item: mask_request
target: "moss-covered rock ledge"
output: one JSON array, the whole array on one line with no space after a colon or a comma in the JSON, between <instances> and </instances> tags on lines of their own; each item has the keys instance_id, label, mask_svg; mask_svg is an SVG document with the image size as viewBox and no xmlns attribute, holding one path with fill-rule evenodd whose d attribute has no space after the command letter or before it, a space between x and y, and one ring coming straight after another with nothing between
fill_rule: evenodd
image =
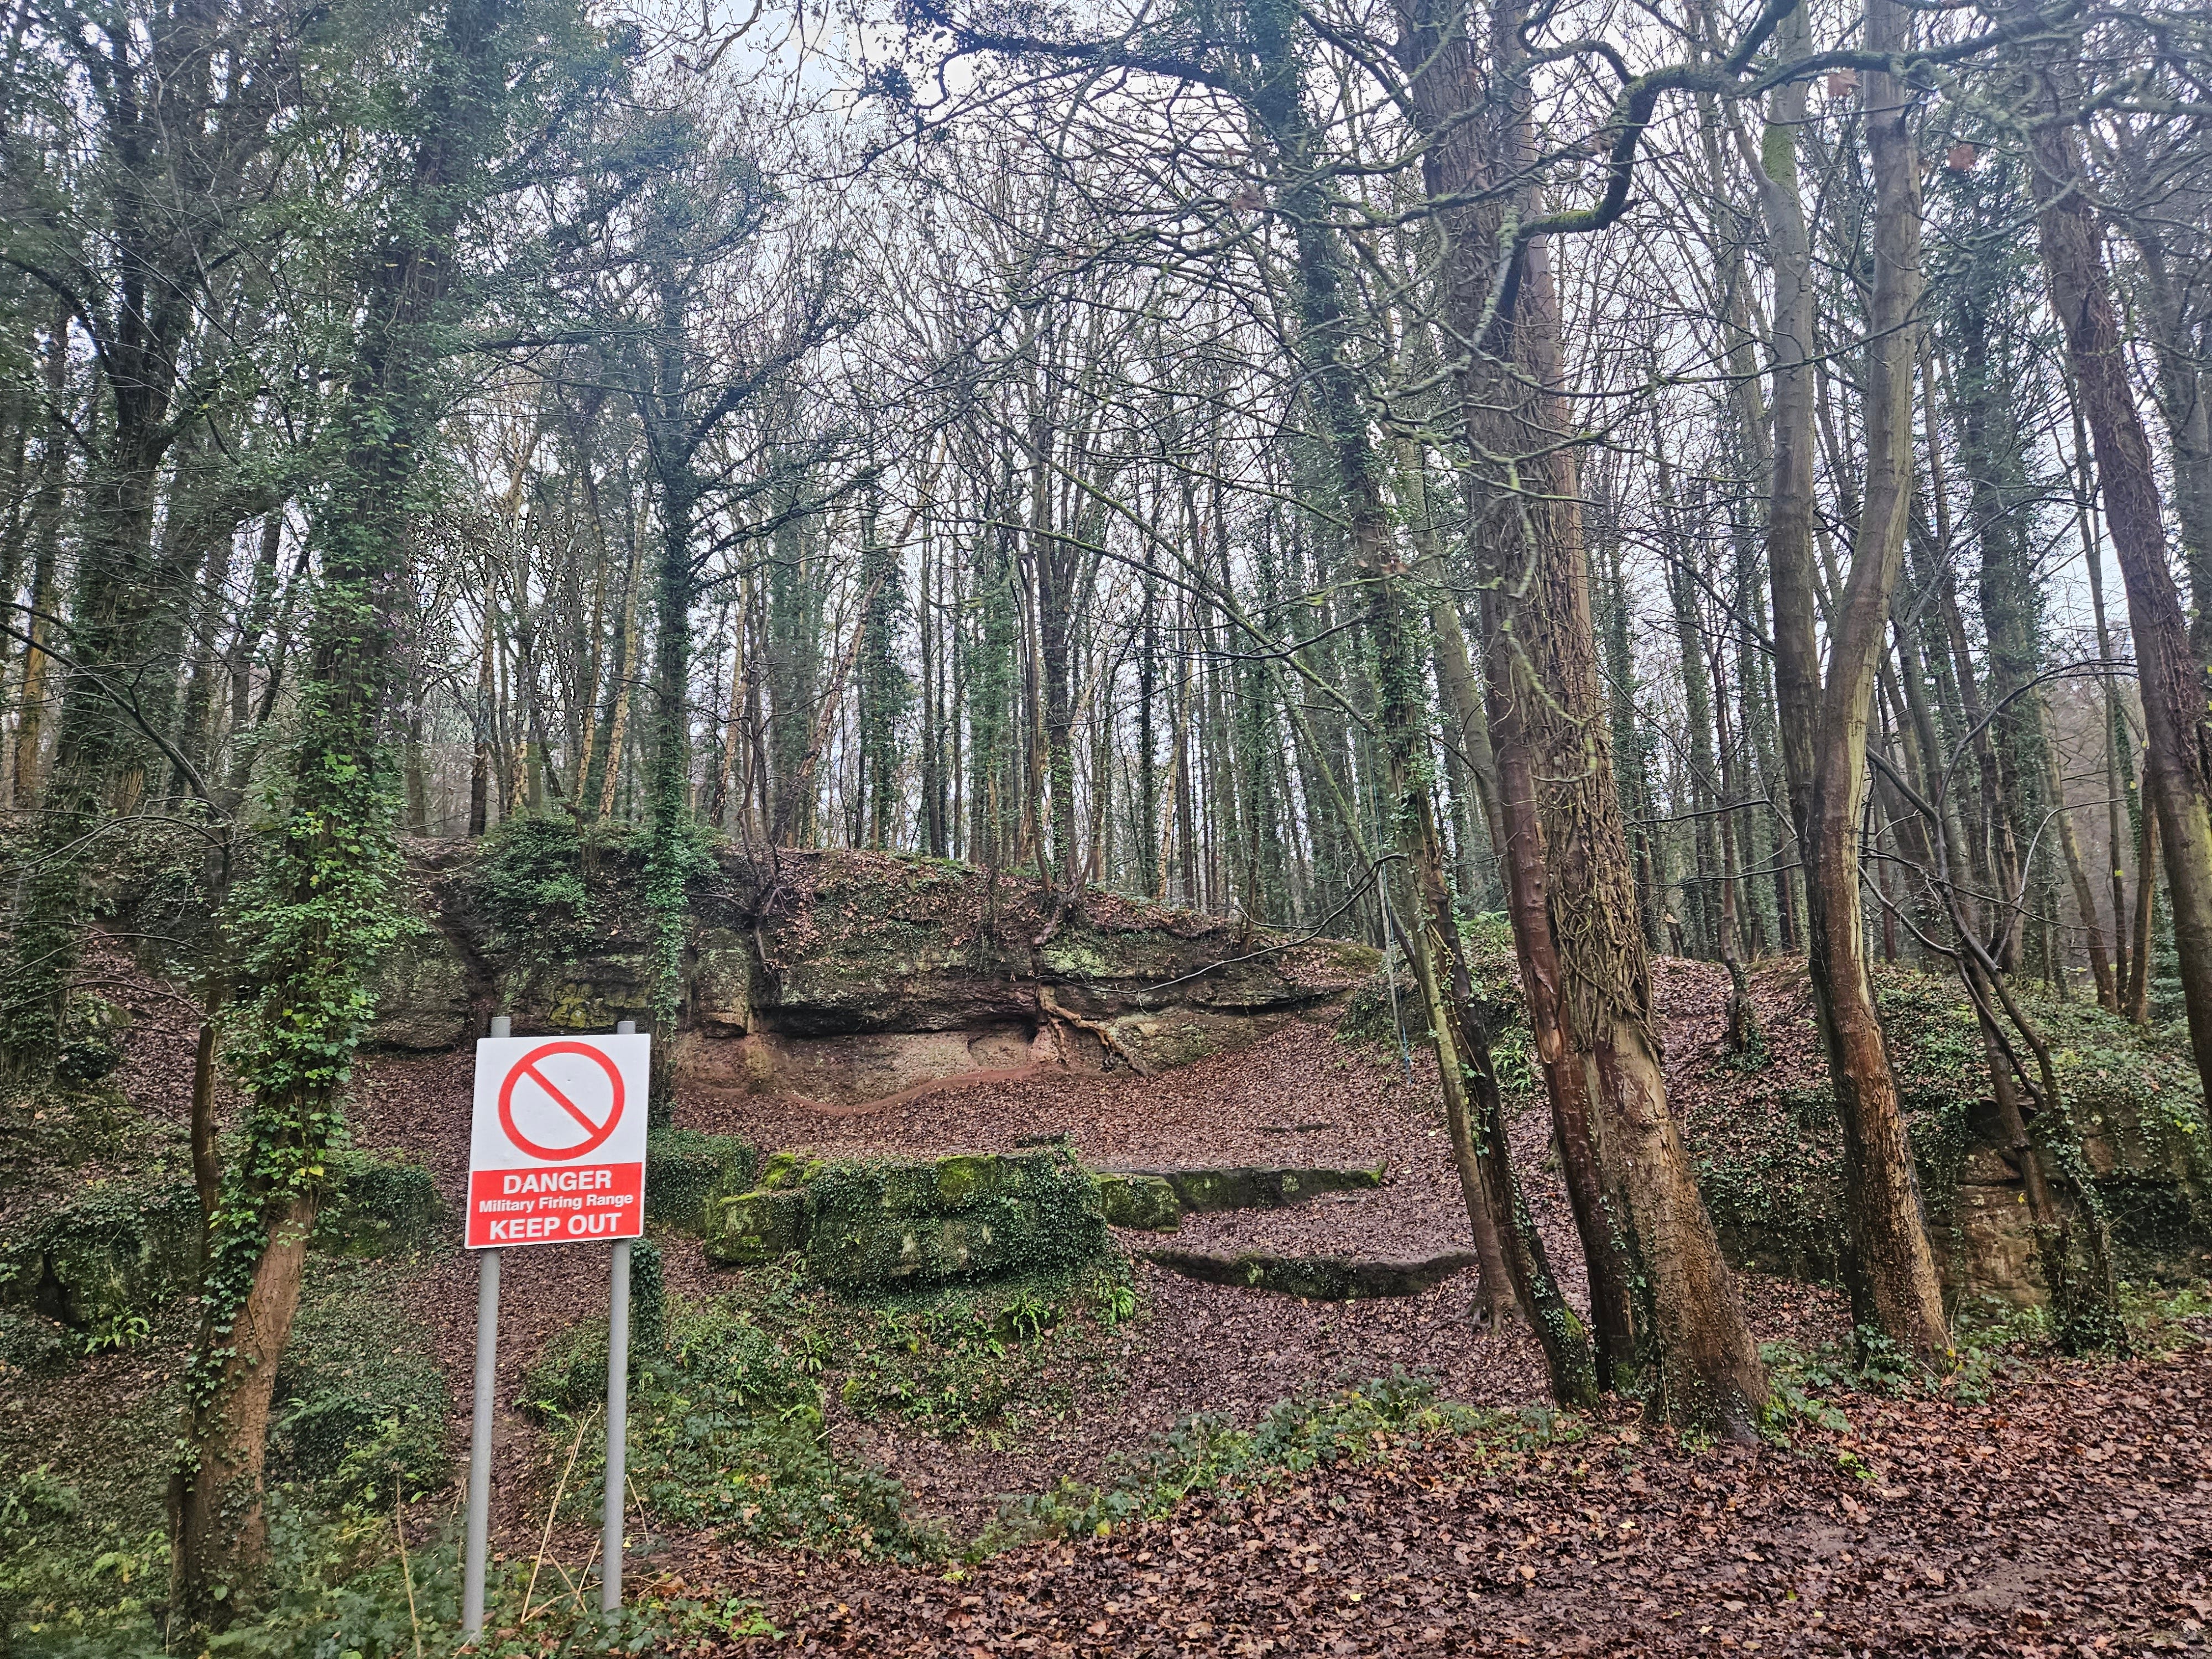
<instances>
[{"instance_id":1,"label":"moss-covered rock ledge","mask_svg":"<svg viewBox=\"0 0 2212 1659\"><path fill-rule=\"evenodd\" d=\"M931 1161L822 1161L785 1152L768 1161L754 1189L711 1201L704 1249L708 1259L725 1265L754 1266L796 1254L816 1281L848 1291L1015 1277L1069 1267L1112 1249L1093 1179L1063 1147L1018 1153L963 1155Z\"/></svg>"},{"instance_id":2,"label":"moss-covered rock ledge","mask_svg":"<svg viewBox=\"0 0 2212 1659\"><path fill-rule=\"evenodd\" d=\"M1284 1208L1302 1203L1324 1194L1376 1190L1383 1183L1386 1164L1353 1168L1252 1166L1249 1165L1105 1170L1097 1176L1103 1216L1110 1225L1159 1231L1176 1231L1183 1214L1235 1210Z\"/></svg>"},{"instance_id":3,"label":"moss-covered rock ledge","mask_svg":"<svg viewBox=\"0 0 2212 1659\"><path fill-rule=\"evenodd\" d=\"M202 1224L198 1196L188 1171L164 1164L131 1176L90 1183L69 1192L9 1209L0 1233L0 1308L24 1307L81 1334L120 1333L198 1289L201 1268ZM329 1255L368 1258L401 1255L428 1247L444 1218L429 1169L404 1157L346 1148L330 1154L312 1247Z\"/></svg>"},{"instance_id":4,"label":"moss-covered rock ledge","mask_svg":"<svg viewBox=\"0 0 2212 1659\"><path fill-rule=\"evenodd\" d=\"M1805 1278L1838 1278L1845 1243L1838 1127L1802 962L1766 964L1753 975L1763 1047L1751 1056L1729 1057L1717 1047L1718 1019L1708 1019L1714 1047L1672 1044L1672 1095L1724 1248L1741 1266ZM2022 987L2021 993L2051 1046L2059 1082L2084 1133L2086 1158L2129 1276L2185 1283L2212 1273L2212 1133L2185 1030L2176 1027L2142 1030L2080 998L2061 1001ZM1874 979L1939 1267L1950 1295L2034 1306L2047 1297L2018 1172L1998 1146L1990 1113L1988 1067L1973 1012L1953 980L1887 966ZM1706 963L1665 963L1662 999L1675 1016L1721 1003L1721 970Z\"/></svg>"},{"instance_id":5,"label":"moss-covered rock ledge","mask_svg":"<svg viewBox=\"0 0 2212 1659\"><path fill-rule=\"evenodd\" d=\"M695 1082L853 1104L969 1073L1048 1064L1154 1072L1243 1045L1304 1012L1331 1009L1376 972L1376 952L1344 941L1255 939L1239 924L1094 890L1055 924L1053 897L1034 881L942 860L850 851L781 852L770 866L725 848L705 864L692 885L678 1048L680 1070ZM619 1019L647 1018L646 919L639 849L619 830L587 843L569 823L552 817L514 819L477 843L437 843L422 850L411 874L428 929L395 955L380 980L377 1042L410 1051L459 1045L493 1012L510 1015L518 1032L608 1030Z\"/></svg>"}]
</instances>

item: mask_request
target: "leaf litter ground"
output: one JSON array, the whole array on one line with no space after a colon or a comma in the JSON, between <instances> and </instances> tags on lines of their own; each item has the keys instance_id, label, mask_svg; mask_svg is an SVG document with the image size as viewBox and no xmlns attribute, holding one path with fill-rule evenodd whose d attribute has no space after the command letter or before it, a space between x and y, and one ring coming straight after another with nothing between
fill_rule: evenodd
<instances>
[{"instance_id":1,"label":"leaf litter ground","mask_svg":"<svg viewBox=\"0 0 2212 1659\"><path fill-rule=\"evenodd\" d=\"M892 1654L1713 1653L2083 1654L2203 1648L2212 1598L2212 1319L2166 1326L2166 1355L2113 1365L2013 1357L1960 1393L1884 1395L1838 1375L1778 1444L1747 1450L1685 1445L1615 1409L1519 1446L1484 1432L1412 1447L1382 1438L1371 1455L1185 1501L1165 1518L1006 1549L960 1566L745 1547L638 1521L636 1584L758 1600L793 1650ZM1455 1246L1465 1235L1455 1183L1434 1117L1433 1073L1296 1022L1249 1050L1152 1079L1048 1073L911 1096L886 1114L825 1114L787 1099L704 1093L679 1095L678 1123L839 1155L992 1150L1063 1132L1093 1164L1390 1164L1382 1192L1290 1210L1188 1218L1178 1244L1402 1256ZM1427 1371L1451 1400L1506 1408L1540 1401L1541 1368L1524 1333L1475 1328L1467 1274L1410 1299L1329 1305L1195 1283L1147 1266L1137 1272L1145 1316L1121 1329L1113 1386L1017 1433L944 1439L831 1415L830 1437L904 1483L919 1513L972 1538L1006 1494L1101 1475L1119 1454L1198 1410L1252 1424L1275 1401L1407 1368ZM497 1549L526 1559L539 1547L560 1449L516 1407L526 1374L547 1346L605 1308L603 1253L551 1249L510 1253L503 1297ZM465 1176L468 1055L377 1061L355 1115L362 1144L406 1149L429 1163L450 1202ZM474 1263L454 1251L433 1255L407 1292L455 1389L452 1444L462 1451L473 1329ZM1709 1109L1718 970L1662 963L1674 1085L1687 1120ZM1745 1292L1761 1337L1808 1354L1841 1346L1847 1319L1838 1297L1820 1288L1752 1277ZM1514 1132L1554 1261L1573 1291L1581 1278L1563 1201L1547 1170L1543 1113L1528 1109ZM167 1382L143 1354L96 1361L103 1411L122 1415ZM731 1282L684 1239L667 1249L670 1288L704 1298ZM134 1097L178 1094L182 1071L143 1059L133 1039ZM591 1528L565 1516L551 1528L550 1554L571 1570L588 1554ZM1787 994L1763 1012L1778 1051L1806 1048ZM173 1054L182 1024L147 1006L140 1030Z\"/></svg>"}]
</instances>

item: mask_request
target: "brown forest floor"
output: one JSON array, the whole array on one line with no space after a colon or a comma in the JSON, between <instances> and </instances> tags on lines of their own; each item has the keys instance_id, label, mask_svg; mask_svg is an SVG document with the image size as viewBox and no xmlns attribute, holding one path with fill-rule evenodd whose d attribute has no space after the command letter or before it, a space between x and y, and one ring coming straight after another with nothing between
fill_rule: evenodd
<instances>
[{"instance_id":1,"label":"brown forest floor","mask_svg":"<svg viewBox=\"0 0 2212 1659\"><path fill-rule=\"evenodd\" d=\"M2212 1322L2198 1321L2194 1349L2116 1365L2042 1359L2004 1367L1983 1401L1842 1394L1848 1429L1793 1422L1788 1448L1688 1448L1616 1411L1541 1450L1507 1453L1475 1437L1273 1482L1247 1497L1206 1498L1108 1538L1013 1548L962 1569L730 1549L707 1537L664 1539L635 1574L761 1601L798 1650L872 1654L1816 1653L2075 1655L2203 1648L2212 1620ZM1458 1245L1466 1223L1434 1109L1433 1073L1297 1022L1254 1048L1155 1079L1046 1073L923 1092L883 1112L827 1114L787 1101L695 1091L679 1096L678 1122L826 1152L985 1151L1063 1131L1093 1164L1390 1164L1382 1192L1285 1211L1188 1218L1177 1243L1404 1255ZM1124 1388L1001 1451L838 1423L833 1430L905 1483L920 1510L970 1535L1004 1494L1085 1474L1193 1410L1229 1411L1243 1422L1300 1389L1422 1368L1450 1399L1507 1407L1541 1401L1542 1370L1526 1333L1480 1331L1468 1318L1471 1273L1413 1298L1329 1305L1200 1284L1141 1266L1146 1317L1125 1328ZM354 1115L359 1141L421 1155L457 1201L465 1170L471 1055L375 1061ZM507 1254L500 1377L506 1402L550 1340L605 1305L603 1253L551 1248ZM1701 1106L1724 980L1704 963L1660 963L1674 1085L1688 1112ZM467 1412L475 1264L457 1252L432 1256L408 1292ZM544 1519L546 1437L512 1410L501 1416L496 1548L528 1555ZM1846 1334L1839 1297L1784 1280L1750 1277L1743 1287L1759 1334L1810 1350ZM1582 1278L1561 1194L1546 1183L1544 1114L1528 1110L1515 1131L1555 1266L1573 1291ZM135 1356L87 1361L82 1386L120 1425L167 1382ZM691 1240L666 1240L671 1287L706 1293L721 1279ZM182 1098L179 1066L133 1057L132 1093ZM140 1029L172 1055L183 1016L149 1001ZM1801 1017L1789 975L1771 977L1768 1026Z\"/></svg>"},{"instance_id":2,"label":"brown forest floor","mask_svg":"<svg viewBox=\"0 0 2212 1659\"><path fill-rule=\"evenodd\" d=\"M2201 1346L2185 1360L2110 1366L2052 1365L1981 1406L1941 1400L1851 1402L1855 1431L1796 1433L1794 1450L1688 1449L1615 1418L1577 1443L1497 1462L1457 1445L1335 1470L1249 1499L1193 1501L1172 1519L1109 1539L991 1557L961 1578L869 1565L727 1559L710 1580L764 1594L805 1650L957 1655L1046 1654L2096 1654L2203 1649L2212 1601L2212 1357Z\"/></svg>"},{"instance_id":3,"label":"brown forest floor","mask_svg":"<svg viewBox=\"0 0 2212 1659\"><path fill-rule=\"evenodd\" d=\"M1616 1412L1580 1442L1513 1455L1466 1442L1317 1473L1243 1498L1208 1499L1113 1538L1013 1549L962 1571L720 1549L706 1539L672 1540L660 1564L702 1592L758 1597L799 1647L868 1653L2104 1653L2203 1644L2212 1601L2212 1352L2111 1367L2045 1361L1993 1386L1989 1402L1848 1396L1849 1430L1795 1425L1791 1449L1689 1449ZM1252 1049L1154 1079L1045 1073L926 1091L880 1112L826 1113L789 1100L695 1092L678 1098L678 1123L836 1154L991 1150L1060 1132L1094 1164L1390 1163L1383 1191L1283 1211L1189 1218L1177 1243L1404 1256L1459 1244L1465 1217L1433 1108L1433 1071L1349 1048L1299 1022ZM1478 1331L1468 1316L1471 1274L1407 1300L1325 1305L1196 1283L1141 1267L1149 1316L1133 1328L1125 1391L1009 1452L863 1430L867 1454L906 1483L920 1509L971 1532L1006 1491L1041 1489L1197 1409L1228 1410L1243 1421L1301 1388L1425 1368L1451 1398L1491 1406L1540 1401L1542 1371L1525 1333ZM363 1117L364 1139L411 1146L459 1183L467 1060L381 1064ZM510 1264L502 1378L510 1387L544 1340L601 1300L596 1256L549 1250ZM1675 1090L1694 1109L1719 1032L1723 976L1705 964L1664 963L1661 982ZM1844 1335L1839 1298L1780 1280L1749 1279L1744 1289L1760 1335L1811 1348ZM1516 1128L1553 1260L1574 1291L1582 1279L1562 1197L1540 1170L1547 1133L1539 1110ZM470 1267L457 1259L438 1269L441 1352L465 1395ZM703 1291L716 1276L689 1241L672 1241L671 1283ZM1769 1030L1802 1018L1796 981L1770 979ZM525 1548L524 1478L501 1529ZM506 1436L514 1464L543 1453L526 1430Z\"/></svg>"}]
</instances>

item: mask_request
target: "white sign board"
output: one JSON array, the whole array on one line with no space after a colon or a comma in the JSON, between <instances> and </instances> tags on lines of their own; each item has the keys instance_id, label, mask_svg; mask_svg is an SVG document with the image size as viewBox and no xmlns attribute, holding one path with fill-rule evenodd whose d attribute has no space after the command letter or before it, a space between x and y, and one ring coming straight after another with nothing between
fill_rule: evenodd
<instances>
[{"instance_id":1,"label":"white sign board","mask_svg":"<svg viewBox=\"0 0 2212 1659\"><path fill-rule=\"evenodd\" d=\"M529 1244L610 1241L642 1236L650 1036L628 1034L577 1037L492 1037L477 1042L466 1232L468 1249L495 1249Z\"/></svg>"}]
</instances>

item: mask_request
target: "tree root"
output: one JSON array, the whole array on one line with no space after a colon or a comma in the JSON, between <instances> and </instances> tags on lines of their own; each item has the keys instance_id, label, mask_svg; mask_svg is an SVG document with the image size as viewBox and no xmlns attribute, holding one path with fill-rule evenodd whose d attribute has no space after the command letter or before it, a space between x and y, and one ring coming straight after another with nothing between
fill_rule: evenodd
<instances>
[{"instance_id":1,"label":"tree root","mask_svg":"<svg viewBox=\"0 0 2212 1659\"><path fill-rule=\"evenodd\" d=\"M1140 1078L1149 1081L1152 1074L1136 1055L1119 1038L1109 1024L1089 1019L1064 1008L1041 983L1036 993L1039 1009L1056 1022L1065 1022L1089 1032L1098 1039L1107 1051L1121 1059Z\"/></svg>"}]
</instances>

